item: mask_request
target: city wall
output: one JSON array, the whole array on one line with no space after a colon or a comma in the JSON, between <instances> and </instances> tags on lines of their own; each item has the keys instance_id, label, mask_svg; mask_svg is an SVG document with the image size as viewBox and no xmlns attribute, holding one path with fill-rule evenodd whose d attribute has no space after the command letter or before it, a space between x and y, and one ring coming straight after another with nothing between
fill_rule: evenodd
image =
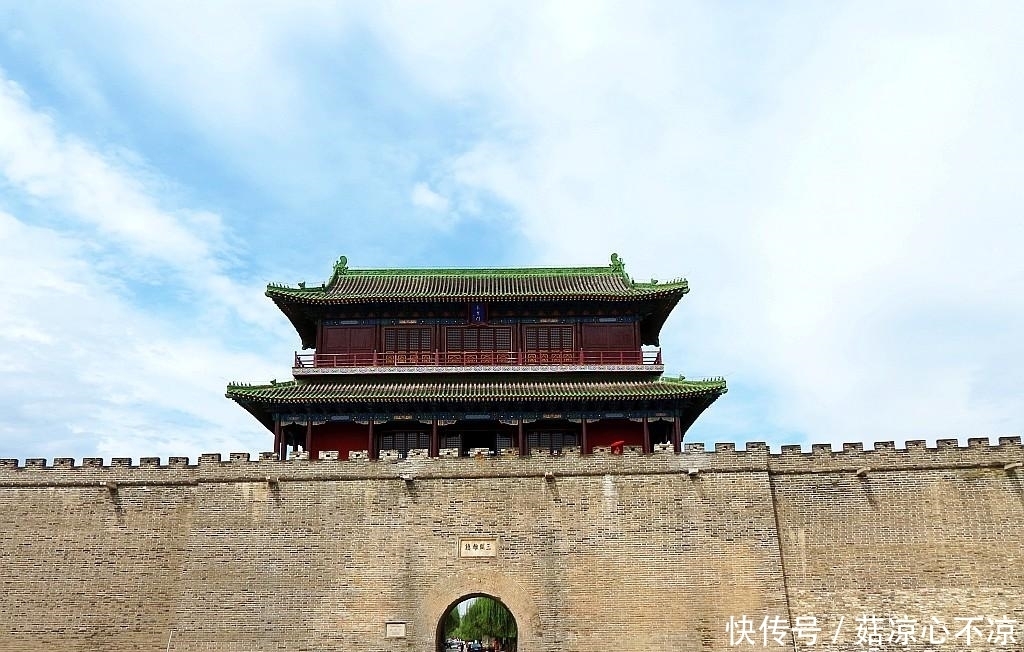
<instances>
[{"instance_id":1,"label":"city wall","mask_svg":"<svg viewBox=\"0 0 1024 652\"><path fill-rule=\"evenodd\" d=\"M1016 437L987 442L892 445L791 448L772 454L764 444L685 447L684 453L610 454L385 461L250 460L247 454L205 455L193 466L185 458L113 460L0 461L0 651L210 652L279 651L433 651L438 622L448 607L467 595L490 594L507 604L518 621L523 652L772 649L1021 650L1024 639L1024 448ZM494 557L463 557L461 538L494 541ZM914 640L889 639L915 622ZM821 629L812 647L810 628L786 629L813 623Z\"/></svg>"}]
</instances>

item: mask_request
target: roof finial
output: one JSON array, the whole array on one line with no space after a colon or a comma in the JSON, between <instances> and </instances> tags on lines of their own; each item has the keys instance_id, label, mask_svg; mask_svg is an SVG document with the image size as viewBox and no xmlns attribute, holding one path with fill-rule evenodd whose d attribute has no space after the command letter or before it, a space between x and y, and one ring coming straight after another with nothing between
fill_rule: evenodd
<instances>
[{"instance_id":1,"label":"roof finial","mask_svg":"<svg viewBox=\"0 0 1024 652\"><path fill-rule=\"evenodd\" d=\"M618 273L624 273L624 262L617 253L611 253L611 266L612 270Z\"/></svg>"},{"instance_id":2,"label":"roof finial","mask_svg":"<svg viewBox=\"0 0 1024 652\"><path fill-rule=\"evenodd\" d=\"M347 262L347 257L343 255L339 257L339 258L334 267L334 271L335 275L342 274L346 273L348 271Z\"/></svg>"}]
</instances>

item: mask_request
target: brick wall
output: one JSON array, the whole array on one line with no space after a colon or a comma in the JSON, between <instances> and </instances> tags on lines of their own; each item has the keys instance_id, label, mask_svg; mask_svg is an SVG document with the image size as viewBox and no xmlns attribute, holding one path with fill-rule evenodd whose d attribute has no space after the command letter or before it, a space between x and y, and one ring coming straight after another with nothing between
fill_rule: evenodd
<instances>
[{"instance_id":1,"label":"brick wall","mask_svg":"<svg viewBox=\"0 0 1024 652\"><path fill-rule=\"evenodd\" d=\"M719 445L712 452L691 444L681 453L477 459L413 459L397 462L249 460L247 455L205 456L194 466L184 460L72 464L71 460L0 462L0 651L72 650L135 651L347 650L351 651L432 651L438 621L449 606L468 594L485 593L501 598L519 620L523 651L732 650L727 623L815 615L824 630L846 619L835 646L824 632L815 648L857 650L855 618L901 616L949 621L950 642L930 649L967 649L951 638L955 617L1015 617L1017 650L1024 639L1021 580L1024 575L1024 472L1006 466L1024 459L1020 438L1006 438L996 447L974 439L966 449L944 441L937 450L911 443L908 450L817 447L808 454L791 447L772 455L763 444ZM459 558L459 536L497 537L499 553L493 558ZM406 622L406 639L385 639L387 622ZM971 649L1002 649L976 640Z\"/></svg>"}]
</instances>

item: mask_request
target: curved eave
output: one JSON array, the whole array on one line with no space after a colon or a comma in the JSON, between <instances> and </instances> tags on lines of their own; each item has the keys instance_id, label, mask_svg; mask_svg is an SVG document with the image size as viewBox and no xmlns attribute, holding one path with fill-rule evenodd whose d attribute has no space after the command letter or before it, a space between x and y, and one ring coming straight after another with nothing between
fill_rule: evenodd
<instances>
[{"instance_id":1,"label":"curved eave","mask_svg":"<svg viewBox=\"0 0 1024 652\"><path fill-rule=\"evenodd\" d=\"M592 382L468 382L326 382L302 383L291 381L269 385L229 385L225 396L241 403L260 403L270 405L340 405L374 403L407 403L411 402L454 403L484 401L496 403L517 403L535 401L575 401L591 399L616 401L676 399L707 395L720 395L728 390L723 379L695 381L662 379L654 381Z\"/></svg>"},{"instance_id":2,"label":"curved eave","mask_svg":"<svg viewBox=\"0 0 1024 652\"><path fill-rule=\"evenodd\" d=\"M333 293L325 288L292 288L270 285L264 293L279 305L288 304L333 306L338 305L413 303L435 302L458 303L480 301L497 302L594 301L642 301L670 295L683 295L689 291L688 284L684 279L676 282L662 284L637 284L623 291L591 292L528 292L520 293L480 292L439 295L427 293L407 293L385 294L371 293L346 295Z\"/></svg>"},{"instance_id":3,"label":"curved eave","mask_svg":"<svg viewBox=\"0 0 1024 652\"><path fill-rule=\"evenodd\" d=\"M515 295L481 294L437 297L424 295L392 296L332 296L324 289L297 289L272 286L267 288L266 293L293 325L300 337L304 349L316 348L316 321L327 309L337 306L358 306L435 303L458 304L478 301L508 303L593 301L644 304L651 308L641 314L641 343L645 345L660 345L660 331L672 310L689 290L687 282L682 281L662 285L644 284L635 286L629 293L529 294Z\"/></svg>"},{"instance_id":4,"label":"curved eave","mask_svg":"<svg viewBox=\"0 0 1024 652\"><path fill-rule=\"evenodd\" d=\"M425 403L434 406L441 404L462 405L485 402L508 406L533 402L559 402L588 400L622 402L654 400L686 401L689 406L683 415L684 432L704 410L728 390L726 382L721 378L697 381L678 379L664 379L653 381L607 383L581 382L543 383L299 383L292 381L267 385L228 385L226 395L244 408L269 430L273 431L273 410L304 406L322 408L336 405L340 409L371 405L391 405ZM477 388L475 392L445 394L443 389L460 388ZM438 391L422 392L425 388ZM402 393L411 388L416 391ZM533 392L516 390L541 390ZM324 392L333 389L334 393Z\"/></svg>"}]
</instances>

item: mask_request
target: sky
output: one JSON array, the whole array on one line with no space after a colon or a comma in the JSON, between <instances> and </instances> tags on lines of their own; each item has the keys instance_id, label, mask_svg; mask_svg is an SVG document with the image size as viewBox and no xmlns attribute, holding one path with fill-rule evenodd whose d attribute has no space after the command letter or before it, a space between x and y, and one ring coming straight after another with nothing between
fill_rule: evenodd
<instances>
[{"instance_id":1,"label":"sky","mask_svg":"<svg viewBox=\"0 0 1024 652\"><path fill-rule=\"evenodd\" d=\"M0 2L0 457L136 457L267 450L272 436L224 394L227 383L288 379L299 337L263 293L268 283L325 282L340 254L354 267L605 265L616 251L636 280L688 278L691 289L665 325L661 339L667 374L726 377L730 389L689 430L686 441L791 444L1020 435L1024 421L1024 120L1024 5L1017 2L452 2L21 2Z\"/></svg>"}]
</instances>

